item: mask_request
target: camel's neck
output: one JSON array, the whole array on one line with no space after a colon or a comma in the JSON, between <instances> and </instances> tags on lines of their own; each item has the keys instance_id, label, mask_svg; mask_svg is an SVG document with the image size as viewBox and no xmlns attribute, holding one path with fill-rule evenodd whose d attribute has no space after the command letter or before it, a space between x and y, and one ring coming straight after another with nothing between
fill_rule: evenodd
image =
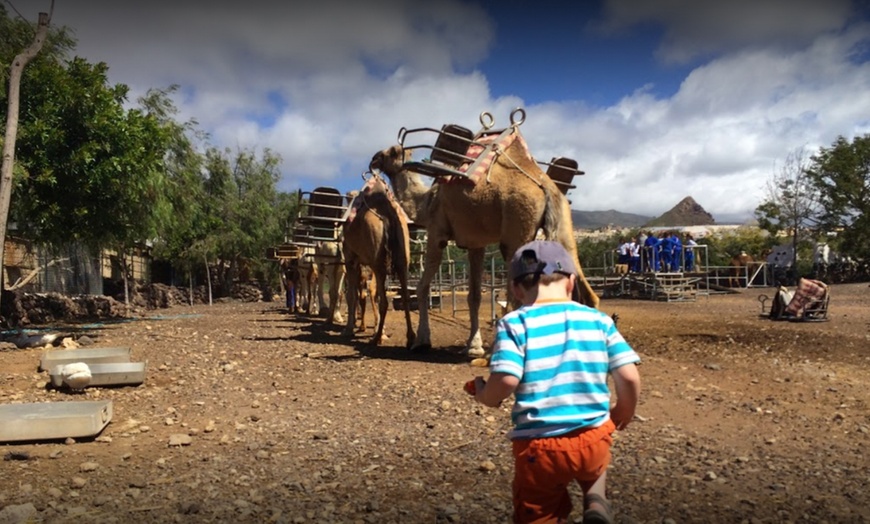
<instances>
[{"instance_id":1,"label":"camel's neck","mask_svg":"<svg viewBox=\"0 0 870 524\"><path fill-rule=\"evenodd\" d=\"M427 226L427 211L429 191L430 189L423 183L420 175L404 169L395 174L388 174L395 195L400 205L413 223L423 226Z\"/></svg>"}]
</instances>

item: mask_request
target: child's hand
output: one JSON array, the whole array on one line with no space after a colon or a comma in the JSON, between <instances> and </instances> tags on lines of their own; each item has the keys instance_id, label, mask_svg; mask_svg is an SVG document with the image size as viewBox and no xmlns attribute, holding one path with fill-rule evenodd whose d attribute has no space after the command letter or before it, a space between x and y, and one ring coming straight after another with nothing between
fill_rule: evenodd
<instances>
[{"instance_id":1,"label":"child's hand","mask_svg":"<svg viewBox=\"0 0 870 524\"><path fill-rule=\"evenodd\" d=\"M617 404L611 409L610 416L614 423L617 430L622 430L626 428L632 420L634 416L634 409L628 409L624 407L621 407L618 401Z\"/></svg>"},{"instance_id":2,"label":"child's hand","mask_svg":"<svg viewBox=\"0 0 870 524\"><path fill-rule=\"evenodd\" d=\"M485 385L485 380L481 377L475 377L474 379L470 380L464 384L463 388L465 392L472 396L476 396L478 392L482 390Z\"/></svg>"}]
</instances>

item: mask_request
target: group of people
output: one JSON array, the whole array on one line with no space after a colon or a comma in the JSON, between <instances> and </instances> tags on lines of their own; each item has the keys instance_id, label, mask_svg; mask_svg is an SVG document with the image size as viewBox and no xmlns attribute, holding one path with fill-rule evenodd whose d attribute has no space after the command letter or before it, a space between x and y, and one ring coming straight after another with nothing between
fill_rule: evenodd
<instances>
[{"instance_id":1,"label":"group of people","mask_svg":"<svg viewBox=\"0 0 870 524\"><path fill-rule=\"evenodd\" d=\"M685 271L690 272L695 270L695 248L698 244L691 233L685 232L682 239L678 233L670 231L663 231L656 235L651 230L631 238L625 237L621 238L617 250L617 263L627 266L629 272L676 272Z\"/></svg>"}]
</instances>

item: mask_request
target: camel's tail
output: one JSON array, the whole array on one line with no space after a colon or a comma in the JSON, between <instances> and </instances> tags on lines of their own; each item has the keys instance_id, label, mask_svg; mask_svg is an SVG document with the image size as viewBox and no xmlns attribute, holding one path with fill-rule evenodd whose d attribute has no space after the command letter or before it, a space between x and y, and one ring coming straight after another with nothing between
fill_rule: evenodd
<instances>
[{"instance_id":1,"label":"camel's tail","mask_svg":"<svg viewBox=\"0 0 870 524\"><path fill-rule=\"evenodd\" d=\"M559 240L560 233L559 228L565 226L561 224L562 220L562 204L561 200L562 196L561 192L556 188L554 184L543 184L542 188L545 194L545 207L541 225L545 240Z\"/></svg>"},{"instance_id":2,"label":"camel's tail","mask_svg":"<svg viewBox=\"0 0 870 524\"><path fill-rule=\"evenodd\" d=\"M386 223L386 244L389 250L389 267L392 274L398 276L403 274L407 271L409 263L410 249L408 242L408 234L407 225L403 220L397 208L397 204L390 202L388 216L389 218Z\"/></svg>"}]
</instances>

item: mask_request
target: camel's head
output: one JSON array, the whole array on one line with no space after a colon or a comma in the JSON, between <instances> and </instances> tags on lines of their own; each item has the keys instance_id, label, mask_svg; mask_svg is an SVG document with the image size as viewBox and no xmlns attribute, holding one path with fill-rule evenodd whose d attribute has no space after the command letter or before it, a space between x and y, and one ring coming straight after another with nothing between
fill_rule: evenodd
<instances>
[{"instance_id":1,"label":"camel's head","mask_svg":"<svg viewBox=\"0 0 870 524\"><path fill-rule=\"evenodd\" d=\"M348 205L352 204L353 201L360 192L359 190L351 190L346 193L345 197L347 204Z\"/></svg>"},{"instance_id":2,"label":"camel's head","mask_svg":"<svg viewBox=\"0 0 870 524\"><path fill-rule=\"evenodd\" d=\"M390 147L375 154L372 159L369 168L373 172L379 171L389 175L397 174L402 169L404 164L411 160L411 151L405 149L399 144Z\"/></svg>"}]
</instances>

